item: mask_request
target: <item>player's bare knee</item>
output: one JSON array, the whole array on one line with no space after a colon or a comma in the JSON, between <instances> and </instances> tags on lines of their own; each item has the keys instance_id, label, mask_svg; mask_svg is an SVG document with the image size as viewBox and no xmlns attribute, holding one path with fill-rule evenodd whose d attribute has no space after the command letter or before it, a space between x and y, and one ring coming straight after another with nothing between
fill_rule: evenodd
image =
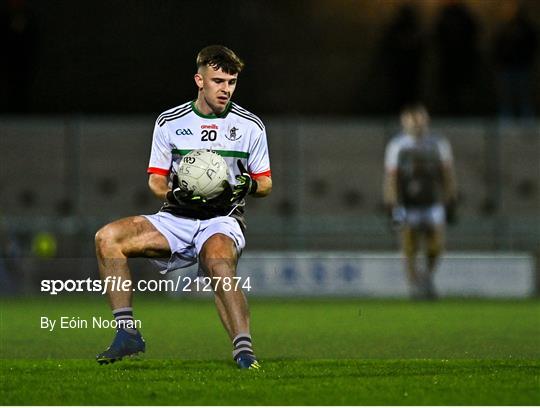
<instances>
[{"instance_id":1,"label":"player's bare knee","mask_svg":"<svg viewBox=\"0 0 540 408\"><path fill-rule=\"evenodd\" d=\"M213 264L225 263L235 265L237 256L235 244L231 238L223 234L215 234L208 239L203 246L200 256L201 262L209 266Z\"/></svg>"},{"instance_id":2,"label":"player's bare knee","mask_svg":"<svg viewBox=\"0 0 540 408\"><path fill-rule=\"evenodd\" d=\"M427 245L427 252L428 256L433 257L440 256L444 249L444 237L441 231L433 231L428 238Z\"/></svg>"},{"instance_id":3,"label":"player's bare knee","mask_svg":"<svg viewBox=\"0 0 540 408\"><path fill-rule=\"evenodd\" d=\"M95 241L96 251L100 254L104 256L115 254L119 252L121 253L120 242L120 234L118 230L114 225L108 224L98 230L95 236Z\"/></svg>"},{"instance_id":4,"label":"player's bare knee","mask_svg":"<svg viewBox=\"0 0 540 408\"><path fill-rule=\"evenodd\" d=\"M214 258L212 259L208 259L204 262L203 266L209 276L214 279L233 278L236 274L236 263L233 259L221 258Z\"/></svg>"},{"instance_id":5,"label":"player's bare knee","mask_svg":"<svg viewBox=\"0 0 540 408\"><path fill-rule=\"evenodd\" d=\"M402 250L405 256L410 257L415 257L418 251L418 247L416 241L412 239L404 239L402 243Z\"/></svg>"}]
</instances>

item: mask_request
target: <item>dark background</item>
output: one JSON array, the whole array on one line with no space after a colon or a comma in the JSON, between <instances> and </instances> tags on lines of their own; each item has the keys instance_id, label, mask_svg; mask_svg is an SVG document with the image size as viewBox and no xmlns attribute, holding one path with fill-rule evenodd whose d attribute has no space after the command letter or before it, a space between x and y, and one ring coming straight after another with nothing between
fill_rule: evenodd
<instances>
[{"instance_id":1,"label":"dark background","mask_svg":"<svg viewBox=\"0 0 540 408\"><path fill-rule=\"evenodd\" d=\"M267 127L274 189L270 198L249 202L248 233L249 248L283 250L385 250L397 248L396 234L391 232L382 201L383 158L387 141L399 131L399 108L418 99L426 103L432 116L432 131L449 139L454 152L459 190L459 223L448 230L448 250L539 250L540 171L540 134L538 124L540 73L538 66L540 1L494 0L410 0L190 1L76 1L0 0L0 222L0 250L6 253L34 254L34 244L51 235L57 242L56 257L94 256L94 234L102 225L126 215L154 213L161 204L148 189L146 172L153 124L158 114L197 96L193 77L197 52L206 45L220 43L231 47L247 62L233 100L261 117Z\"/></svg>"},{"instance_id":2,"label":"dark background","mask_svg":"<svg viewBox=\"0 0 540 408\"><path fill-rule=\"evenodd\" d=\"M454 153L459 190L458 223L447 230L448 251L524 251L540 259L540 158L538 39L540 23L540 0L421 0L179 1L0 0L0 291L32 293L44 273L42 262L55 261L50 267L72 277L68 260L86 259L90 269L79 268L79 276L95 274L95 231L113 220L130 215L154 213L162 204L148 189L147 166L155 117L165 110L197 96L193 78L196 56L201 47L217 43L229 46L247 62L233 100L261 117L267 127L274 189L265 200L250 200L247 214L249 250L296 251L396 251L399 241L382 203L383 162L386 143L400 130L398 111L403 104L421 99L432 113L432 131L449 139ZM16 260L3 267L2 258Z\"/></svg>"},{"instance_id":3,"label":"dark background","mask_svg":"<svg viewBox=\"0 0 540 408\"><path fill-rule=\"evenodd\" d=\"M247 62L235 100L258 114L315 115L386 115L396 113L404 94L426 101L435 114L454 116L496 115L497 111L497 73L494 38L515 7L522 6L531 23L536 26L540 20L540 1L487 0L466 1L332 0L269 1L249 0L194 1L168 0L56 1L2 0L2 66L0 104L1 112L48 113L157 113L195 96L193 80L195 56L202 47L215 43L228 45ZM528 68L534 74L529 84L535 107L539 105L539 80L536 57ZM465 10L466 18L448 18L441 24L443 9L457 5ZM413 24L400 24L397 15L408 5L414 10ZM450 79L445 69L456 74ZM451 51L442 43L449 40ZM447 34L440 34L445 23Z\"/></svg>"}]
</instances>

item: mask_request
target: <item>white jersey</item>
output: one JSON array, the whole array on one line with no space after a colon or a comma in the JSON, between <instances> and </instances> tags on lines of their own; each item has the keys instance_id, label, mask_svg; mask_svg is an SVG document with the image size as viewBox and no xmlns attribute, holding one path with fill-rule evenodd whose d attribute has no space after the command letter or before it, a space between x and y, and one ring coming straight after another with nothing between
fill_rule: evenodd
<instances>
[{"instance_id":1,"label":"white jersey","mask_svg":"<svg viewBox=\"0 0 540 408\"><path fill-rule=\"evenodd\" d=\"M386 147L385 158L385 171L395 171L398 167L399 155L403 150L420 148L421 149L427 146L434 146L438 153L441 161L446 164L452 164L453 159L450 145L446 139L430 135L417 140L413 136L406 133L401 133L394 137Z\"/></svg>"},{"instance_id":2,"label":"white jersey","mask_svg":"<svg viewBox=\"0 0 540 408\"><path fill-rule=\"evenodd\" d=\"M147 173L166 175L174 173L183 156L195 149L210 149L217 152L225 159L229 166L230 182L234 183L234 176L239 173L236 163L239 158L253 178L271 175L265 127L258 117L234 103L230 103L226 110L220 115L204 115L196 109L193 102L189 102L164 112L157 118L154 129L151 155Z\"/></svg>"},{"instance_id":3,"label":"white jersey","mask_svg":"<svg viewBox=\"0 0 540 408\"><path fill-rule=\"evenodd\" d=\"M395 172L397 176L398 201L407 207L429 207L441 201L444 180L443 168L452 164L452 154L450 145L446 140L432 135L427 135L420 138L416 138L408 134L400 134L391 141L387 147L385 158L385 172Z\"/></svg>"},{"instance_id":4,"label":"white jersey","mask_svg":"<svg viewBox=\"0 0 540 408\"><path fill-rule=\"evenodd\" d=\"M183 157L191 151L197 149L210 149L220 154L228 164L231 184L235 184L235 176L240 173L236 161L241 160L244 166L254 179L263 176L271 176L270 165L266 134L264 125L258 117L234 103L230 103L221 115L205 115L198 111L192 101L163 112L157 119L155 124L148 173L170 176L174 174ZM229 209L222 212L210 211L186 204L166 203L161 210L177 215L191 218L206 219L222 215L229 214ZM243 202L233 214L241 221Z\"/></svg>"}]
</instances>

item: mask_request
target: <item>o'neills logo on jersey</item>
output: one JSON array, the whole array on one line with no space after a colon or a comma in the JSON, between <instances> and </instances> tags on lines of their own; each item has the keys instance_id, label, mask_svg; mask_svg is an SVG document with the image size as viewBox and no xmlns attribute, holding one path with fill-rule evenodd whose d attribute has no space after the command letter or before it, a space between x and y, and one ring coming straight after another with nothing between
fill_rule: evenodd
<instances>
[{"instance_id":1,"label":"o'neills logo on jersey","mask_svg":"<svg viewBox=\"0 0 540 408\"><path fill-rule=\"evenodd\" d=\"M191 129L187 128L185 129L177 129L175 133L177 134L175 135L193 135Z\"/></svg>"},{"instance_id":2,"label":"o'neills logo on jersey","mask_svg":"<svg viewBox=\"0 0 540 408\"><path fill-rule=\"evenodd\" d=\"M201 129L209 129L218 130L219 128L219 126L215 124L210 124L212 125L201 125Z\"/></svg>"},{"instance_id":3,"label":"o'neills logo on jersey","mask_svg":"<svg viewBox=\"0 0 540 408\"><path fill-rule=\"evenodd\" d=\"M237 133L239 129L235 127L234 127L229 130L229 134L225 133L226 138L232 141L235 141L241 138L242 136L242 135Z\"/></svg>"}]
</instances>

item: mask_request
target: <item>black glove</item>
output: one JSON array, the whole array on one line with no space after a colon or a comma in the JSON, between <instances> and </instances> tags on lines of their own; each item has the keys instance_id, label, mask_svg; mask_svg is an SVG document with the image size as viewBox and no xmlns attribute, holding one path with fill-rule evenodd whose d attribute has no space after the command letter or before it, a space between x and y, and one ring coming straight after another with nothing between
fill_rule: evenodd
<instances>
[{"instance_id":1,"label":"black glove","mask_svg":"<svg viewBox=\"0 0 540 408\"><path fill-rule=\"evenodd\" d=\"M392 207L389 216L390 214L390 220L391 228L394 230L398 230L405 224L406 218L406 211L404 207L400 206L394 206L395 207Z\"/></svg>"},{"instance_id":2,"label":"black glove","mask_svg":"<svg viewBox=\"0 0 540 408\"><path fill-rule=\"evenodd\" d=\"M212 208L217 210L222 209L229 209L233 202L233 189L231 185L227 179L222 182L223 190L216 198L209 199L205 203L206 207Z\"/></svg>"},{"instance_id":3,"label":"black glove","mask_svg":"<svg viewBox=\"0 0 540 408\"><path fill-rule=\"evenodd\" d=\"M168 202L172 204L178 204L182 203L193 204L205 204L207 201L207 199L199 195L194 195L193 191L180 187L178 177L177 175L173 175L172 182L172 190L168 191L166 197Z\"/></svg>"},{"instance_id":4,"label":"black glove","mask_svg":"<svg viewBox=\"0 0 540 408\"><path fill-rule=\"evenodd\" d=\"M249 194L253 194L257 191L258 185L257 181L252 178L242 163L241 160L237 160L237 164L240 174L235 177L237 182L233 187L231 202L240 201L243 199Z\"/></svg>"},{"instance_id":5,"label":"black glove","mask_svg":"<svg viewBox=\"0 0 540 408\"><path fill-rule=\"evenodd\" d=\"M456 210L457 204L455 200L452 200L447 203L446 203L445 207L446 223L449 225L453 225L457 223L457 212Z\"/></svg>"}]
</instances>

